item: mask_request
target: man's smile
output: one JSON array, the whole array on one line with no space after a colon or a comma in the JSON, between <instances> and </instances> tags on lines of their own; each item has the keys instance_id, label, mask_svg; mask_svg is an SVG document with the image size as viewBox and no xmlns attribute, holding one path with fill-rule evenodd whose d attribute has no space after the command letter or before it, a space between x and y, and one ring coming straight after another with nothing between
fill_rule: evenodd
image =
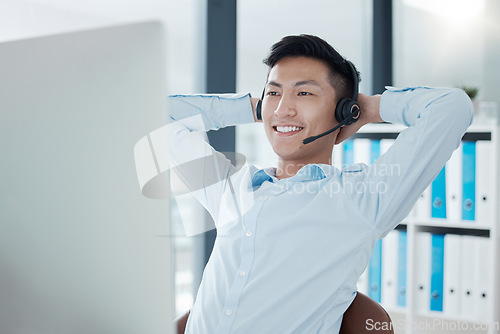
<instances>
[{"instance_id":1,"label":"man's smile","mask_svg":"<svg viewBox=\"0 0 500 334\"><path fill-rule=\"evenodd\" d=\"M304 128L302 127L291 125L276 125L278 126L273 126L274 132L279 136L291 136L296 134L302 130Z\"/></svg>"}]
</instances>

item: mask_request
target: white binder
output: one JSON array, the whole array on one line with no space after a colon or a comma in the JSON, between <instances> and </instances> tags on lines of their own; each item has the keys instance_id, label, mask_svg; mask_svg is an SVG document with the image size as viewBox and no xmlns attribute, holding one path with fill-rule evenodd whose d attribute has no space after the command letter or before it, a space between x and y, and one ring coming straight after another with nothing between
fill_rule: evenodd
<instances>
[{"instance_id":1,"label":"white binder","mask_svg":"<svg viewBox=\"0 0 500 334\"><path fill-rule=\"evenodd\" d=\"M493 220L494 204L492 198L495 184L491 180L493 162L493 147L491 141L478 140L476 143L476 223L483 225L491 225Z\"/></svg>"},{"instance_id":2,"label":"white binder","mask_svg":"<svg viewBox=\"0 0 500 334\"><path fill-rule=\"evenodd\" d=\"M371 158L371 140L369 139L362 138L358 138L353 140L353 157L354 163L363 163L367 165L371 165L370 156Z\"/></svg>"},{"instance_id":3,"label":"white binder","mask_svg":"<svg viewBox=\"0 0 500 334\"><path fill-rule=\"evenodd\" d=\"M431 215L431 198L432 194L431 189L431 185L429 185L424 191L419 198L416 203L414 207L414 215L415 219L419 222L427 221L430 219Z\"/></svg>"},{"instance_id":4,"label":"white binder","mask_svg":"<svg viewBox=\"0 0 500 334\"><path fill-rule=\"evenodd\" d=\"M358 280L357 285L357 290L362 293L366 295L368 295L369 291L369 274L368 265L367 267L363 273Z\"/></svg>"},{"instance_id":5,"label":"white binder","mask_svg":"<svg viewBox=\"0 0 500 334\"><path fill-rule=\"evenodd\" d=\"M474 294L476 294L478 289L475 285L475 281L476 275L474 271L476 266L474 264L477 258L476 251L477 250L476 243L477 237L465 235L462 238L462 257L460 273L461 279L462 279L460 293L460 317L466 319L474 319L476 314L477 302L477 298L474 298Z\"/></svg>"},{"instance_id":6,"label":"white binder","mask_svg":"<svg viewBox=\"0 0 500 334\"><path fill-rule=\"evenodd\" d=\"M388 151L389 148L394 144L395 140L393 139L381 139L380 142L380 153L381 155Z\"/></svg>"},{"instance_id":7,"label":"white binder","mask_svg":"<svg viewBox=\"0 0 500 334\"><path fill-rule=\"evenodd\" d=\"M460 315L460 293L461 289L460 282L461 274L460 269L462 258L462 254L461 250L462 246L462 235L446 234L445 237L444 262L443 303L443 313L448 316L457 317Z\"/></svg>"},{"instance_id":8,"label":"white binder","mask_svg":"<svg viewBox=\"0 0 500 334\"><path fill-rule=\"evenodd\" d=\"M342 169L343 165L343 144L338 144L340 145L335 145L333 149L333 164L336 168L341 169Z\"/></svg>"},{"instance_id":9,"label":"white binder","mask_svg":"<svg viewBox=\"0 0 500 334\"><path fill-rule=\"evenodd\" d=\"M450 159L446 164L446 216L448 222L457 223L462 219L462 210L461 206L462 202L462 148L460 144L460 147L454 151Z\"/></svg>"},{"instance_id":10,"label":"white binder","mask_svg":"<svg viewBox=\"0 0 500 334\"><path fill-rule=\"evenodd\" d=\"M415 261L415 287L414 285L415 293L414 292L415 300L415 308L417 312L427 312L430 308L430 287L431 265L431 253L432 249L431 238L431 234L426 232L418 232L415 237L415 247L417 255Z\"/></svg>"},{"instance_id":11,"label":"white binder","mask_svg":"<svg viewBox=\"0 0 500 334\"><path fill-rule=\"evenodd\" d=\"M493 304L491 280L493 272L492 271L493 265L491 261L492 257L492 246L490 238L486 237L476 237L475 244L476 242L476 260L474 261L475 269L474 267L475 279L475 291L474 296L476 299L476 315L478 320L486 320L491 319L491 311L493 308Z\"/></svg>"},{"instance_id":12,"label":"white binder","mask_svg":"<svg viewBox=\"0 0 500 334\"><path fill-rule=\"evenodd\" d=\"M382 279L381 302L385 307L391 308L397 306L398 271L398 255L399 235L399 231L393 229L382 241Z\"/></svg>"}]
</instances>

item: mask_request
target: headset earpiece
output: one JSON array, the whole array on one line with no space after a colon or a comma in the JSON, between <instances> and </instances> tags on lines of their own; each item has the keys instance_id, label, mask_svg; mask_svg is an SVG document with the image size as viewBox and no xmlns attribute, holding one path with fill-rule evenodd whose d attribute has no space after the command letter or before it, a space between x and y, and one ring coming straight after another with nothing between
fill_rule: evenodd
<instances>
[{"instance_id":1,"label":"headset earpiece","mask_svg":"<svg viewBox=\"0 0 500 334\"><path fill-rule=\"evenodd\" d=\"M359 117L359 113L360 109L358 103L348 98L342 98L337 104L335 111L335 117L338 123L341 123L345 121L344 125L349 125L356 122Z\"/></svg>"},{"instance_id":2,"label":"headset earpiece","mask_svg":"<svg viewBox=\"0 0 500 334\"><path fill-rule=\"evenodd\" d=\"M358 91L359 79L354 67L350 61L346 60L346 62L352 75L351 76L353 80L353 94L351 98L342 98L337 104L335 110L335 116L336 120L340 123L345 121L344 125L348 125L354 123L358 120L360 108L357 102L358 95Z\"/></svg>"},{"instance_id":3,"label":"headset earpiece","mask_svg":"<svg viewBox=\"0 0 500 334\"><path fill-rule=\"evenodd\" d=\"M256 115L256 117L258 120L262 120L262 103L264 98L265 92L265 87L262 92L261 98L260 99L257 103L255 111Z\"/></svg>"}]
</instances>

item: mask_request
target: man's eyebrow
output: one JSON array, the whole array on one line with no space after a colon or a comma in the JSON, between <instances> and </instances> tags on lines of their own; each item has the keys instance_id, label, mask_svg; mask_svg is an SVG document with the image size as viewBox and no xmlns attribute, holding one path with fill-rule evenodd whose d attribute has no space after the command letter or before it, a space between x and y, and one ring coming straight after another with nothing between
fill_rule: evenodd
<instances>
[{"instance_id":1,"label":"man's eyebrow","mask_svg":"<svg viewBox=\"0 0 500 334\"><path fill-rule=\"evenodd\" d=\"M319 86L319 84L314 80L304 80L302 81L296 82L295 84L296 88L298 86L302 86L310 84L315 86Z\"/></svg>"},{"instance_id":2,"label":"man's eyebrow","mask_svg":"<svg viewBox=\"0 0 500 334\"><path fill-rule=\"evenodd\" d=\"M310 84L316 86L321 86L314 80L301 80L303 81L299 81L294 84L295 87L302 86ZM282 85L274 81L268 81L267 84L270 85L281 88L282 86Z\"/></svg>"},{"instance_id":3,"label":"man's eyebrow","mask_svg":"<svg viewBox=\"0 0 500 334\"><path fill-rule=\"evenodd\" d=\"M268 81L267 84L270 85L281 88L282 87L281 84L278 83L274 81Z\"/></svg>"}]
</instances>

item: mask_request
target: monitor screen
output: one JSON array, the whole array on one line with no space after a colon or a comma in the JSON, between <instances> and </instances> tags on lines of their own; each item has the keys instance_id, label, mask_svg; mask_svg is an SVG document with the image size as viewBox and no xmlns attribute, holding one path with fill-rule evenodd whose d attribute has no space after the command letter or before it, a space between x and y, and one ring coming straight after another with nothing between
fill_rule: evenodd
<instances>
[{"instance_id":1,"label":"monitor screen","mask_svg":"<svg viewBox=\"0 0 500 334\"><path fill-rule=\"evenodd\" d=\"M0 43L0 333L120 333L173 333L174 302L169 200L152 200L142 196L135 169L134 146L139 139L166 123L165 100L166 94L165 81L164 36L162 25L156 22L144 22Z\"/></svg>"}]
</instances>

